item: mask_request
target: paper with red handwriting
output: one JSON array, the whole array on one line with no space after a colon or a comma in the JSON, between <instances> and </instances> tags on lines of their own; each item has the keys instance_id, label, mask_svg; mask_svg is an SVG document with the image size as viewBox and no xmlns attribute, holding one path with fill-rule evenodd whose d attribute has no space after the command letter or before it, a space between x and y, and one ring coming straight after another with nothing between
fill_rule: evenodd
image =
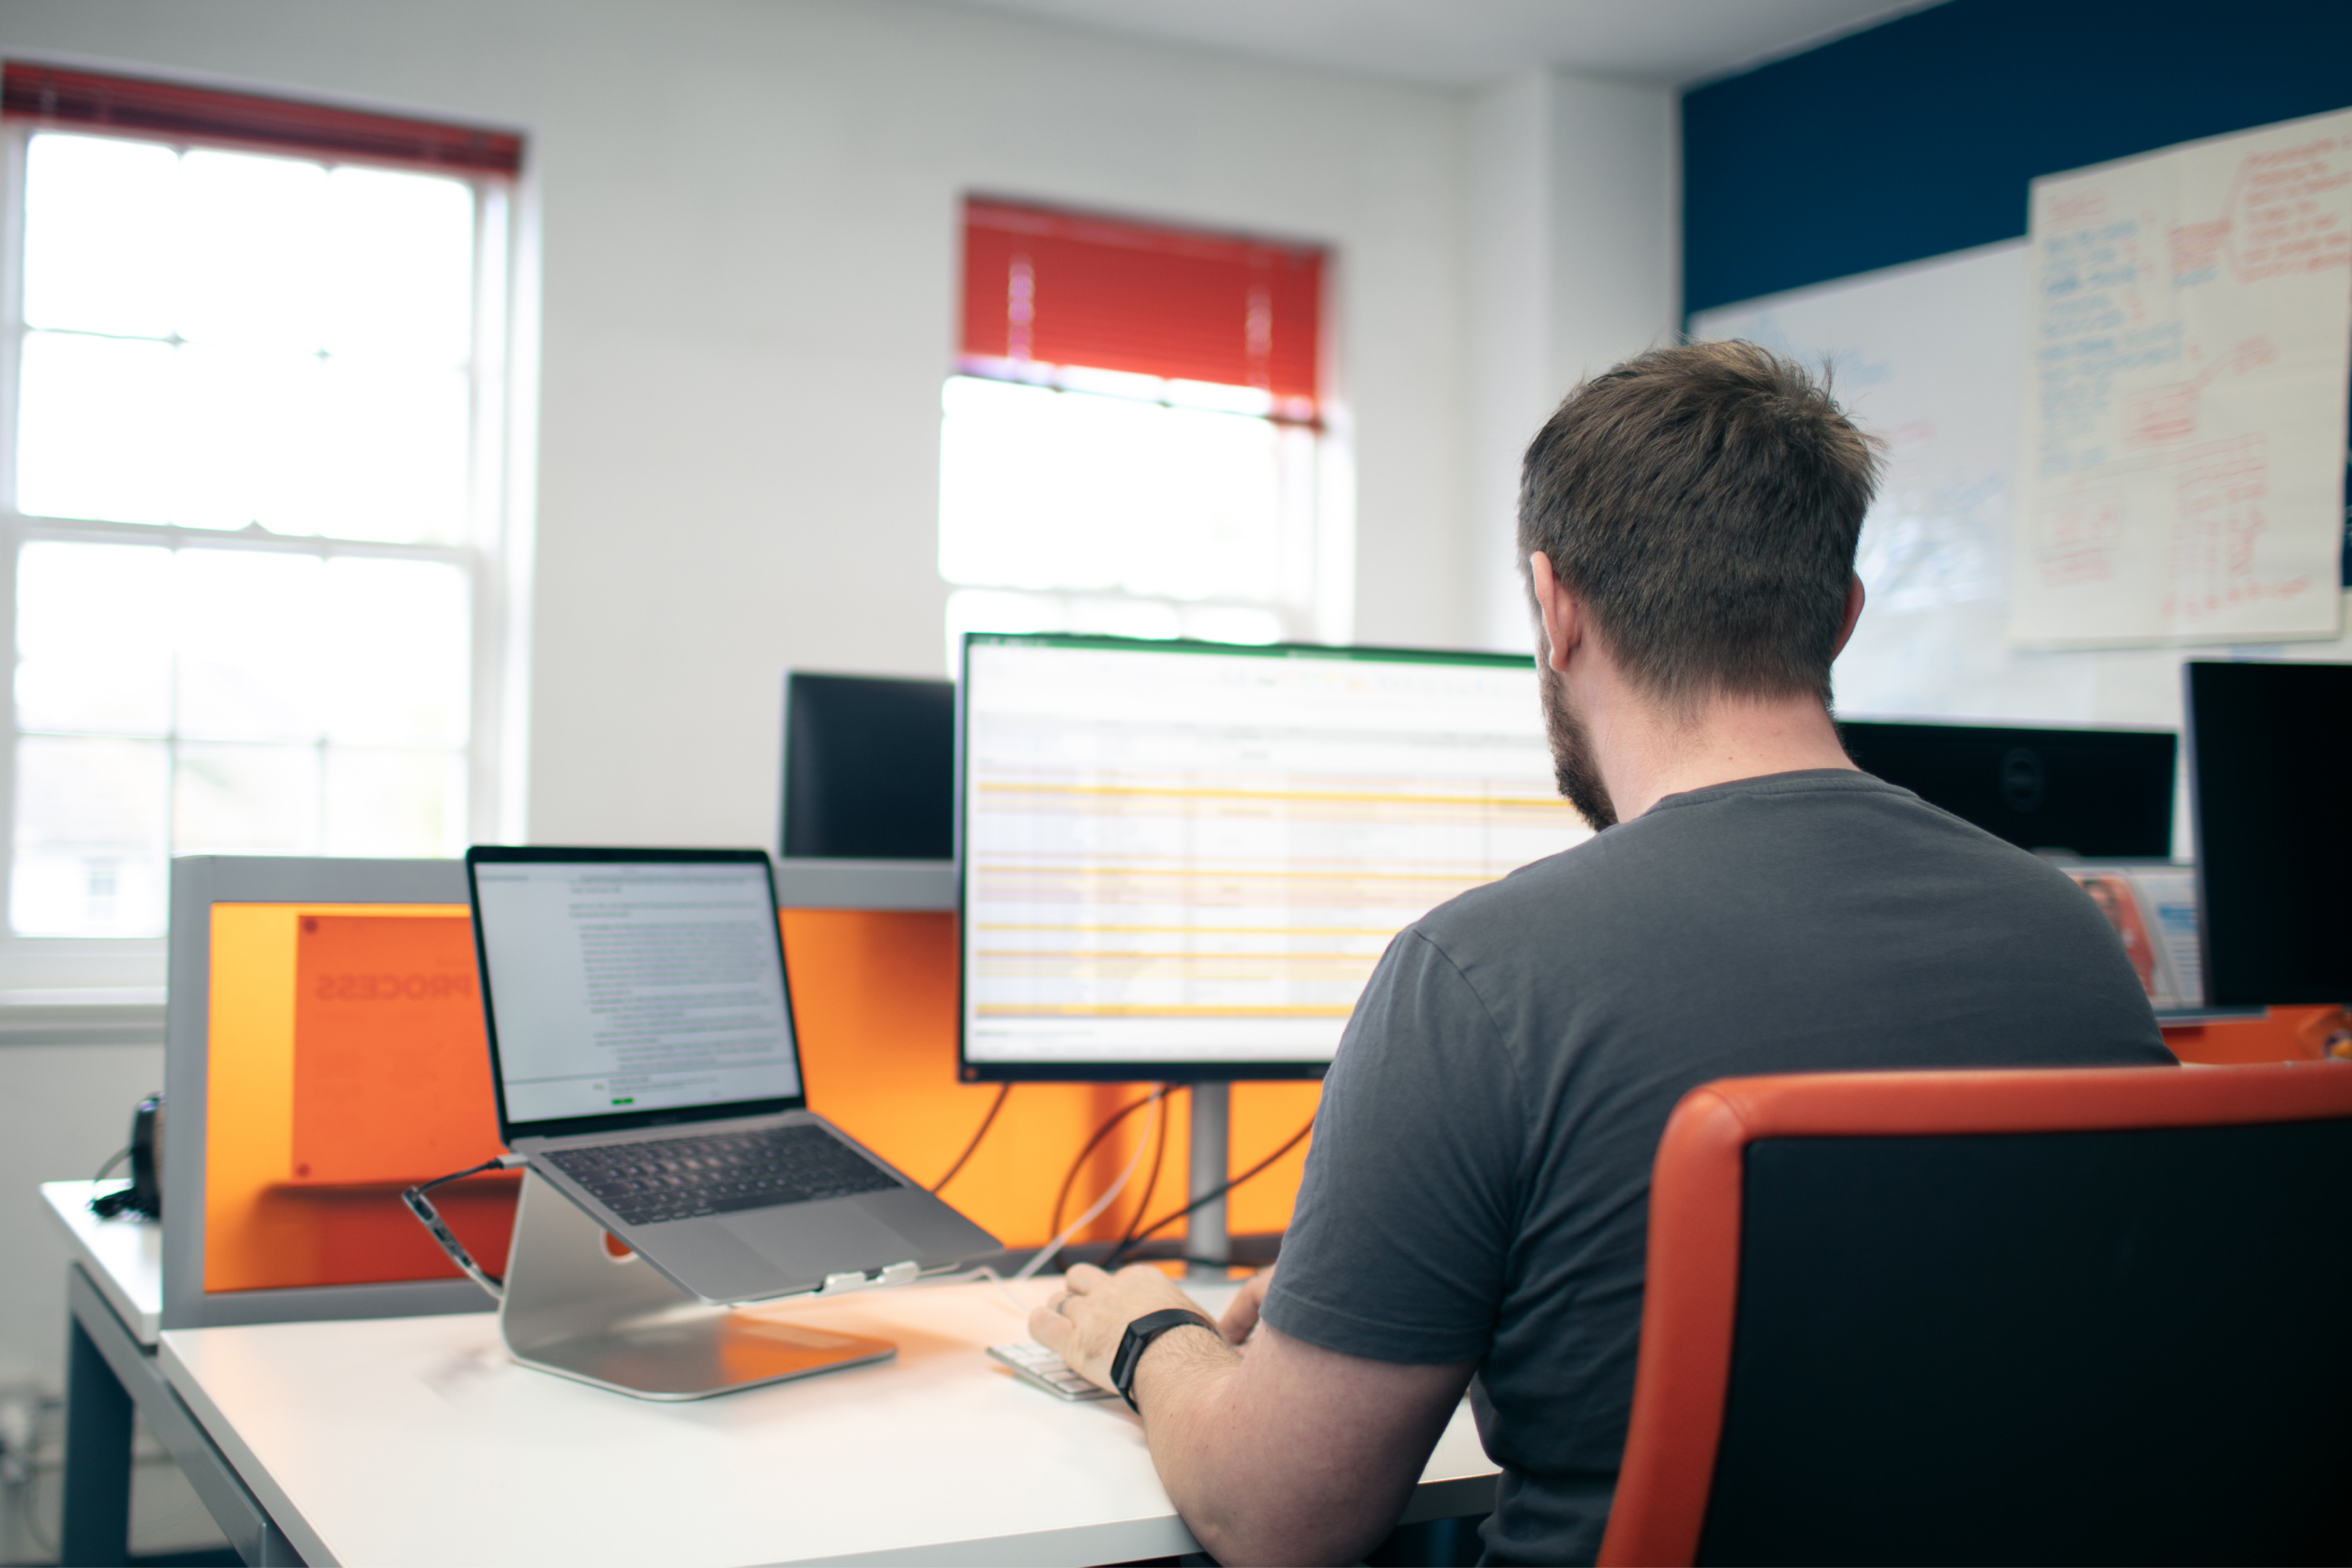
<instances>
[{"instance_id":1,"label":"paper with red handwriting","mask_svg":"<svg viewBox=\"0 0 2352 1568\"><path fill-rule=\"evenodd\" d=\"M2118 646L2336 637L2339 629L2347 388L2352 355L2352 112L2340 110L2036 180L2031 190L2027 346L2011 636L2021 644Z\"/></svg>"}]
</instances>

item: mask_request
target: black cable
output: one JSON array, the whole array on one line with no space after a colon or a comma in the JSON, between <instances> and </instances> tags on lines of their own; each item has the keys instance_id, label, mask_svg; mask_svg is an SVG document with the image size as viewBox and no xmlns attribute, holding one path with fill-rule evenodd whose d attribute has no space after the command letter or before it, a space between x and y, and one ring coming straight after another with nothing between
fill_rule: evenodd
<instances>
[{"instance_id":1,"label":"black cable","mask_svg":"<svg viewBox=\"0 0 2352 1568\"><path fill-rule=\"evenodd\" d=\"M944 1176L928 1190L936 1197L961 1171L977 1150L1009 1095L1013 1083L1009 1082L1002 1086L975 1133L958 1158Z\"/></svg>"},{"instance_id":2,"label":"black cable","mask_svg":"<svg viewBox=\"0 0 2352 1568\"><path fill-rule=\"evenodd\" d=\"M132 1153L132 1146L127 1145L109 1158L92 1178L93 1183L103 1180L113 1168Z\"/></svg>"},{"instance_id":3,"label":"black cable","mask_svg":"<svg viewBox=\"0 0 2352 1568\"><path fill-rule=\"evenodd\" d=\"M1049 1238L1061 1235L1061 1218L1071 1190L1087 1158L1110 1133L1134 1112L1151 1103L1165 1092L1164 1086L1156 1089L1121 1109L1100 1126L1084 1146L1071 1165L1054 1205L1052 1220L1047 1232Z\"/></svg>"},{"instance_id":4,"label":"black cable","mask_svg":"<svg viewBox=\"0 0 2352 1568\"><path fill-rule=\"evenodd\" d=\"M1164 1103L1158 1117L1154 1154L1148 1176L1138 1196L1135 1207L1114 1251L1128 1245L1134 1239L1135 1228L1141 1223L1160 1174L1165 1152L1170 1117Z\"/></svg>"},{"instance_id":5,"label":"black cable","mask_svg":"<svg viewBox=\"0 0 2352 1568\"><path fill-rule=\"evenodd\" d=\"M1308 1135L1315 1124L1311 1117L1310 1121L1271 1154L1246 1171L1150 1225L1131 1239L1121 1242L1100 1266L1108 1271L1118 1267L1129 1249L1139 1245L1155 1234L1225 1195L1269 1168Z\"/></svg>"}]
</instances>

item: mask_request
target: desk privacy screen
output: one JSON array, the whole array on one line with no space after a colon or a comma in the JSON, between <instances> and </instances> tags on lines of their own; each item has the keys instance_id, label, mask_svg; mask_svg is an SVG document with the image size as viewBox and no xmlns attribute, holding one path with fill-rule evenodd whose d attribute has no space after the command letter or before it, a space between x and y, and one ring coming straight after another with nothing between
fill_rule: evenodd
<instances>
[{"instance_id":1,"label":"desk privacy screen","mask_svg":"<svg viewBox=\"0 0 2352 1568\"><path fill-rule=\"evenodd\" d=\"M484 1161L499 1152L461 862L188 857L173 862L165 1151L165 1326L474 1310L488 1302L455 1271L398 1200L402 1186ZM517 1177L500 1173L457 1185L439 1206L477 1256L502 1260L510 1231Z\"/></svg>"},{"instance_id":2,"label":"desk privacy screen","mask_svg":"<svg viewBox=\"0 0 2352 1568\"><path fill-rule=\"evenodd\" d=\"M489 1300L452 1269L397 1200L402 1185L481 1162L498 1150L461 862L187 856L174 862L164 1158L166 1327L486 1310ZM985 1116L994 1090L959 1082L956 1070L957 936L950 911L904 906L905 889L886 875L793 874L780 877L786 952L812 1105L921 1180L943 1175ZM1104 1120L1139 1092L1129 1082L1024 1086L945 1196L1013 1246L1045 1240L1056 1188ZM1314 1113L1316 1084L1246 1085L1234 1099L1233 1158L1240 1170L1277 1147ZM440 1190L436 1203L494 1272L506 1257L517 1178L495 1174ZM1285 1227L1307 1150L1300 1146L1235 1196L1234 1228L1266 1233ZM1087 1154L1078 1180L1090 1192L1113 1180L1148 1129L1133 1117ZM1151 1193L1129 1195L1155 1215L1182 1202L1182 1162L1173 1160ZM1080 1239L1112 1239L1131 1218L1128 1201L1104 1214ZM1168 1134L1181 1145L1186 1121L1180 1103Z\"/></svg>"}]
</instances>

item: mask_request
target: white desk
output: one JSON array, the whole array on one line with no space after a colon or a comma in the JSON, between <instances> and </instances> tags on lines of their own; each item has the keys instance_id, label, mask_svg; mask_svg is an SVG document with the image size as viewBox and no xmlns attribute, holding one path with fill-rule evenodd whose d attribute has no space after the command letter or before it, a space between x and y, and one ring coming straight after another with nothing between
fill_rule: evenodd
<instances>
[{"instance_id":1,"label":"white desk","mask_svg":"<svg viewBox=\"0 0 2352 1568\"><path fill-rule=\"evenodd\" d=\"M66 1279L69 1326L61 1551L68 1563L121 1563L128 1554L133 1408L173 1458L226 1538L248 1564L292 1564L300 1560L236 1470L161 1372L155 1350L162 1303L161 1227L134 1218L100 1220L87 1207L91 1196L125 1184L66 1181L42 1184L42 1197L74 1253Z\"/></svg>"},{"instance_id":2,"label":"white desk","mask_svg":"<svg viewBox=\"0 0 2352 1568\"><path fill-rule=\"evenodd\" d=\"M1137 1420L1118 1402L1070 1405L1023 1385L982 1355L985 1344L1024 1337L1024 1314L986 1282L895 1291L765 1310L772 1315L894 1340L900 1355L892 1363L680 1405L637 1401L511 1364L488 1314L165 1331L161 1350L164 1371L310 1563L749 1563L843 1560L980 1563L1111 1563L1198 1551L1159 1484ZM1491 1509L1495 1472L1464 1409L1442 1439L1407 1519L1454 1517Z\"/></svg>"},{"instance_id":3,"label":"white desk","mask_svg":"<svg viewBox=\"0 0 2352 1568\"><path fill-rule=\"evenodd\" d=\"M41 1183L43 1200L79 1260L83 1260L95 1285L140 1344L152 1347L157 1341L162 1309L161 1226L131 1216L107 1221L89 1208L92 1197L128 1186L128 1182L73 1180Z\"/></svg>"},{"instance_id":4,"label":"white desk","mask_svg":"<svg viewBox=\"0 0 2352 1568\"><path fill-rule=\"evenodd\" d=\"M120 1400L120 1433L77 1461L69 1431L68 1484L108 1490L92 1539L120 1529L111 1488L127 1486L129 1402L148 1414L248 1561L367 1563L755 1563L847 1559L972 1563L1112 1563L1197 1551L1159 1483L1135 1417L1115 1400L1071 1406L1023 1385L983 1355L985 1345L1026 1337L1024 1312L987 1282L901 1290L764 1309L772 1315L891 1339L900 1351L892 1363L680 1405L635 1401L507 1362L489 1313L163 1331L157 1354L161 1291L157 1227L89 1215L89 1182L57 1182L42 1194L78 1256L75 1315L99 1361L76 1371L78 1407ZM1405 1518L1408 1521L1488 1511L1496 1477L1464 1408L1446 1429ZM1013 1290L1040 1301L1054 1286L1042 1280ZM110 1367L122 1393L101 1386Z\"/></svg>"}]
</instances>

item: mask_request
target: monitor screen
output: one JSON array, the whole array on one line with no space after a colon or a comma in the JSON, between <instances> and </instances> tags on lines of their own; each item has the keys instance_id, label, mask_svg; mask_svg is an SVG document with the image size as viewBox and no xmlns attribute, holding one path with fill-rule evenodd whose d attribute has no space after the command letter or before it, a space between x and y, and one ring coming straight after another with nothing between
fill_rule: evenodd
<instances>
[{"instance_id":1,"label":"monitor screen","mask_svg":"<svg viewBox=\"0 0 2352 1568\"><path fill-rule=\"evenodd\" d=\"M1839 725L1848 753L1861 768L2021 848L2091 857L2168 859L2171 852L2177 741L2171 730L2049 728L1853 721Z\"/></svg>"},{"instance_id":2,"label":"monitor screen","mask_svg":"<svg viewBox=\"0 0 2352 1568\"><path fill-rule=\"evenodd\" d=\"M960 801L962 963L961 1061L968 1079L1151 1080L1315 1076L1328 1063L1365 980L1394 933L1444 900L1582 841L1591 830L1556 791L1531 659L1525 656L1276 645L1255 647L1066 636L972 634L965 643Z\"/></svg>"},{"instance_id":3,"label":"monitor screen","mask_svg":"<svg viewBox=\"0 0 2352 1568\"><path fill-rule=\"evenodd\" d=\"M510 1128L798 1097L800 1079L772 892L764 860L475 859L492 852L478 849L470 859L491 1040L504 1117Z\"/></svg>"},{"instance_id":4,"label":"monitor screen","mask_svg":"<svg viewBox=\"0 0 2352 1568\"><path fill-rule=\"evenodd\" d=\"M2191 662L2185 665L2190 789L2205 946L2207 1000L2216 1007L2343 1002L2352 999L2352 664Z\"/></svg>"},{"instance_id":5,"label":"monitor screen","mask_svg":"<svg viewBox=\"0 0 2352 1568\"><path fill-rule=\"evenodd\" d=\"M789 858L946 861L952 856L954 784L954 686L948 681L792 672L786 680L780 852Z\"/></svg>"}]
</instances>

